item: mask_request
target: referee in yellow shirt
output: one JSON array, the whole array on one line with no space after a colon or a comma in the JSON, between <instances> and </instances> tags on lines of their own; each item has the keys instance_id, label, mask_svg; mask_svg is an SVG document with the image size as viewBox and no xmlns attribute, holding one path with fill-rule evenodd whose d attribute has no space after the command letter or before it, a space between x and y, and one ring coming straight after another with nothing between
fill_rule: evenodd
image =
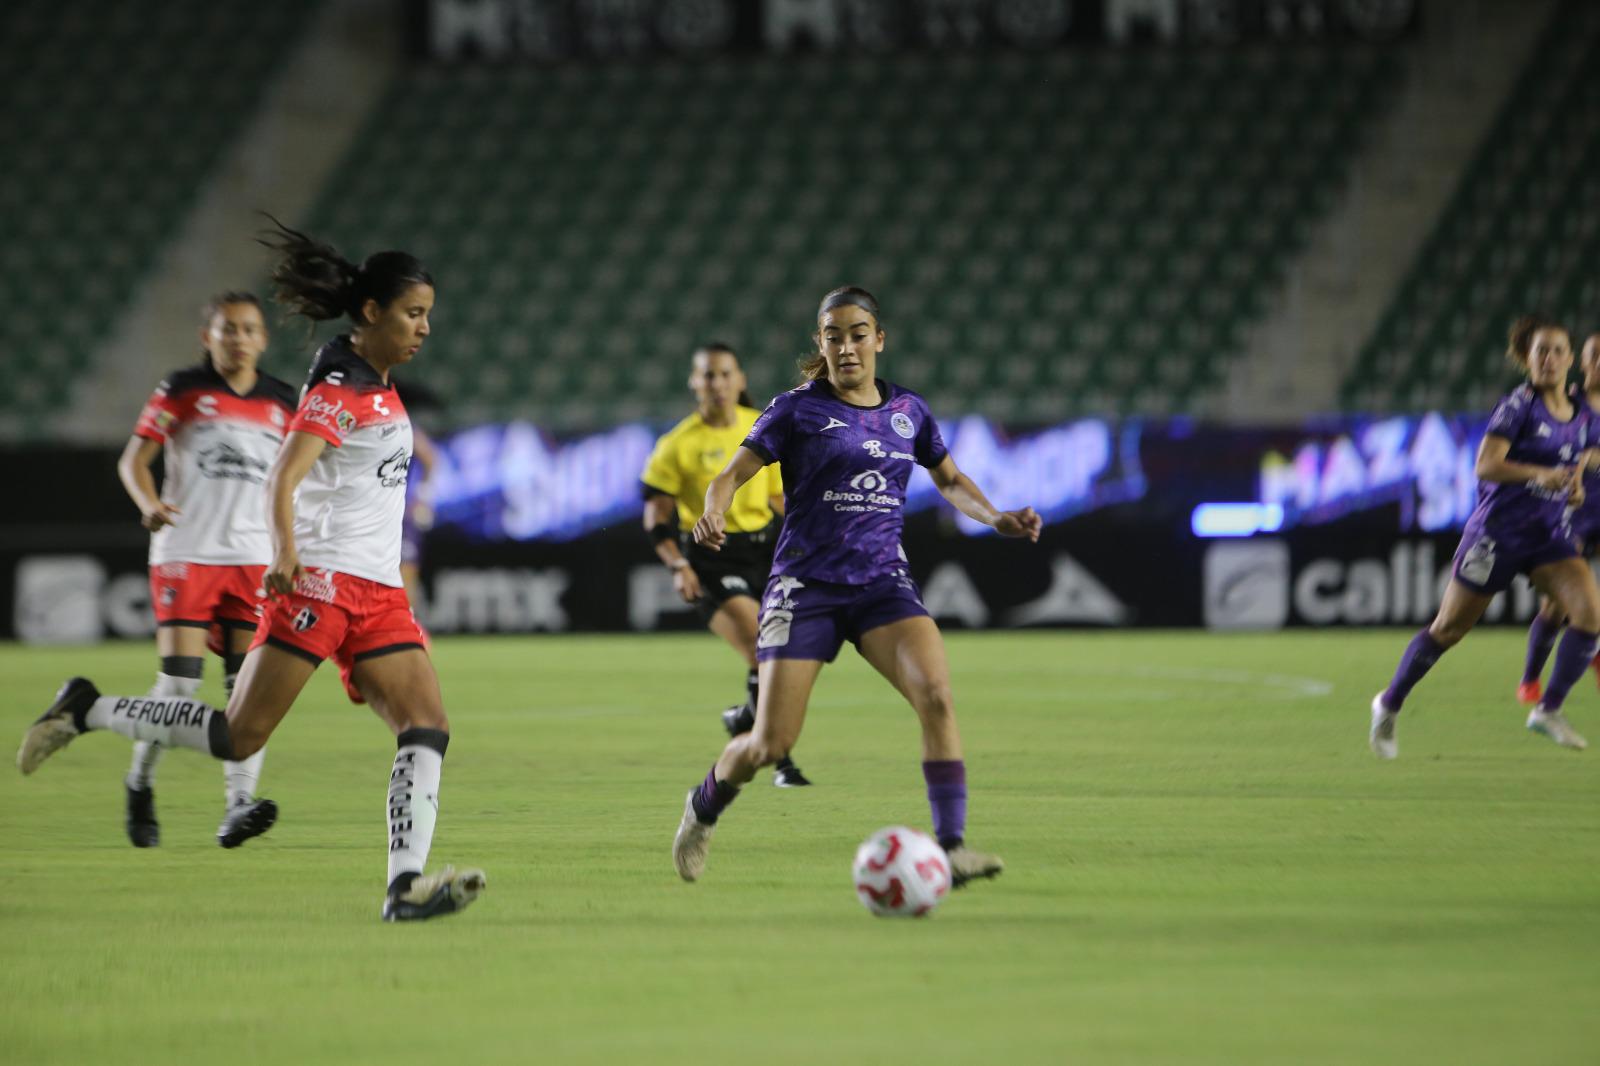
<instances>
[{"instance_id":1,"label":"referee in yellow shirt","mask_svg":"<svg viewBox=\"0 0 1600 1066\"><path fill-rule=\"evenodd\" d=\"M778 465L767 466L736 493L727 516L728 539L719 553L696 546L688 535L703 511L706 489L741 444L760 413L749 405L746 380L734 351L724 344L710 343L694 351L689 382L698 409L658 440L642 475L644 499L643 520L659 558L673 572L675 588L685 601L694 605L703 620L744 658L747 668L746 701L723 712L723 724L733 736L749 731L754 725L758 685L756 663L759 599L767 581L783 509L783 491ZM776 764L774 783L782 788L811 784L787 755Z\"/></svg>"}]
</instances>

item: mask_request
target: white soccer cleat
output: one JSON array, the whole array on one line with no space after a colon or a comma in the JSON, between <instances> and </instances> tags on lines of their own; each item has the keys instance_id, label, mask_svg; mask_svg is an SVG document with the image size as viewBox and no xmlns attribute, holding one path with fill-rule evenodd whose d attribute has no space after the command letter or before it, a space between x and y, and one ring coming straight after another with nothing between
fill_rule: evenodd
<instances>
[{"instance_id":1,"label":"white soccer cleat","mask_svg":"<svg viewBox=\"0 0 1600 1066\"><path fill-rule=\"evenodd\" d=\"M995 878L1004 868L1004 863L998 856L973 850L962 843L947 851L953 888L960 888L974 880Z\"/></svg>"},{"instance_id":2,"label":"white soccer cleat","mask_svg":"<svg viewBox=\"0 0 1600 1066\"><path fill-rule=\"evenodd\" d=\"M693 806L694 790L690 790L686 799L684 812L673 843L673 859L675 867L681 878L690 882L696 881L704 869L709 848L709 844L715 825L700 821Z\"/></svg>"},{"instance_id":3,"label":"white soccer cleat","mask_svg":"<svg viewBox=\"0 0 1600 1066\"><path fill-rule=\"evenodd\" d=\"M58 691L52 704L28 729L19 748L16 761L21 772L25 775L33 773L48 757L68 744L80 734L77 724L78 717L89 709L99 697L99 692L89 680L81 677L74 677L65 682Z\"/></svg>"},{"instance_id":4,"label":"white soccer cleat","mask_svg":"<svg viewBox=\"0 0 1600 1066\"><path fill-rule=\"evenodd\" d=\"M1399 755L1396 731L1398 712L1389 710L1382 702L1384 693L1380 692L1371 700L1371 721L1369 733L1369 747L1380 759L1393 760Z\"/></svg>"},{"instance_id":5,"label":"white soccer cleat","mask_svg":"<svg viewBox=\"0 0 1600 1066\"><path fill-rule=\"evenodd\" d=\"M1587 740L1575 731L1560 709L1550 711L1545 709L1542 704L1538 704L1530 712L1525 724L1528 730L1545 736L1560 746L1583 751L1587 746Z\"/></svg>"},{"instance_id":6,"label":"white soccer cleat","mask_svg":"<svg viewBox=\"0 0 1600 1066\"><path fill-rule=\"evenodd\" d=\"M486 887L486 874L478 868L458 871L448 865L442 870L416 877L404 891L386 897L381 914L385 921L408 921L425 920L463 910L479 896Z\"/></svg>"}]
</instances>

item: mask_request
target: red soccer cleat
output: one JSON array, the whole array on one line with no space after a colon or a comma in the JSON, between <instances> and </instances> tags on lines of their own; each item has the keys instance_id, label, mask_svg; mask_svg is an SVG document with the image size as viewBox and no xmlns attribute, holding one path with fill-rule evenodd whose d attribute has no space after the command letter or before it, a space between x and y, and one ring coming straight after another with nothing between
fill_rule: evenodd
<instances>
[{"instance_id":1,"label":"red soccer cleat","mask_svg":"<svg viewBox=\"0 0 1600 1066\"><path fill-rule=\"evenodd\" d=\"M1516 694L1517 702L1527 705L1537 704L1542 696L1540 680L1521 682L1517 687ZM1600 663L1596 663L1596 669L1600 672Z\"/></svg>"}]
</instances>

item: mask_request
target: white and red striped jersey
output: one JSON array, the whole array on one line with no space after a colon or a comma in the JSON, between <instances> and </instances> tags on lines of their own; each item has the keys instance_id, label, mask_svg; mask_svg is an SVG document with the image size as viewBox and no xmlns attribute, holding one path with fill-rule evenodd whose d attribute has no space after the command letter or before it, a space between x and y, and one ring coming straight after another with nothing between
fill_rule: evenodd
<instances>
[{"instance_id":1,"label":"white and red striped jersey","mask_svg":"<svg viewBox=\"0 0 1600 1066\"><path fill-rule=\"evenodd\" d=\"M174 524L151 534L150 565L185 562L213 565L265 565L272 559L264 482L282 442L294 405L293 386L263 373L249 394L236 394L208 361L173 372L159 385L141 413L134 435L162 443L165 473L160 498L179 511Z\"/></svg>"},{"instance_id":2,"label":"white and red striped jersey","mask_svg":"<svg viewBox=\"0 0 1600 1066\"><path fill-rule=\"evenodd\" d=\"M400 571L402 531L408 470L412 452L412 430L409 417L393 385L385 383L374 369L351 349L348 336L341 335L324 345L317 354L289 430L316 434L329 444L300 485L295 504L295 539L301 564L308 568L325 568L395 587L403 587Z\"/></svg>"}]
</instances>

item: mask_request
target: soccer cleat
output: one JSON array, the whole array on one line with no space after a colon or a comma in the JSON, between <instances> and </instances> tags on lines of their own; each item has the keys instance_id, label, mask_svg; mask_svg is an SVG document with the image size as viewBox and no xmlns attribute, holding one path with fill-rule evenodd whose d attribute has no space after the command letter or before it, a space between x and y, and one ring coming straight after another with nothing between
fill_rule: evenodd
<instances>
[{"instance_id":1,"label":"soccer cleat","mask_svg":"<svg viewBox=\"0 0 1600 1066\"><path fill-rule=\"evenodd\" d=\"M160 828L155 815L153 799L153 789L137 789L126 785L125 827L129 840L135 847L144 848L160 846Z\"/></svg>"},{"instance_id":2,"label":"soccer cleat","mask_svg":"<svg viewBox=\"0 0 1600 1066\"><path fill-rule=\"evenodd\" d=\"M447 865L442 871L417 876L406 889L387 895L382 910L383 921L419 921L454 913L464 909L478 897L486 887L487 880L484 871L475 868L458 872Z\"/></svg>"},{"instance_id":3,"label":"soccer cleat","mask_svg":"<svg viewBox=\"0 0 1600 1066\"><path fill-rule=\"evenodd\" d=\"M777 763L774 771L773 782L774 786L781 788L808 787L812 784L790 758L786 757Z\"/></svg>"},{"instance_id":4,"label":"soccer cleat","mask_svg":"<svg viewBox=\"0 0 1600 1066\"><path fill-rule=\"evenodd\" d=\"M1379 692L1371 701L1371 723L1369 733L1369 747L1380 759L1393 760L1398 756L1398 746L1396 732L1398 712L1389 710L1383 703L1383 693Z\"/></svg>"},{"instance_id":5,"label":"soccer cleat","mask_svg":"<svg viewBox=\"0 0 1600 1066\"><path fill-rule=\"evenodd\" d=\"M709 841L716 825L700 822L693 805L694 789L687 796L683 815L673 843L673 862L678 873L683 880L692 882L698 879L704 869L709 848Z\"/></svg>"},{"instance_id":6,"label":"soccer cleat","mask_svg":"<svg viewBox=\"0 0 1600 1066\"><path fill-rule=\"evenodd\" d=\"M1516 697L1519 703L1530 706L1538 703L1542 697L1542 693L1540 681L1536 679L1532 681L1526 681L1519 683L1516 692Z\"/></svg>"},{"instance_id":7,"label":"soccer cleat","mask_svg":"<svg viewBox=\"0 0 1600 1066\"><path fill-rule=\"evenodd\" d=\"M226 812L216 834L218 845L226 849L235 848L248 840L264 833L274 825L278 814L276 803L268 798L234 804Z\"/></svg>"},{"instance_id":8,"label":"soccer cleat","mask_svg":"<svg viewBox=\"0 0 1600 1066\"><path fill-rule=\"evenodd\" d=\"M45 759L72 741L80 732L76 723L77 717L90 709L101 694L87 678L75 677L65 682L58 691L52 704L29 728L18 751L17 764L23 774L32 774Z\"/></svg>"},{"instance_id":9,"label":"soccer cleat","mask_svg":"<svg viewBox=\"0 0 1600 1066\"><path fill-rule=\"evenodd\" d=\"M747 733L753 728L755 718L754 711L746 704L729 708L721 713L721 719L724 727L730 736L735 737Z\"/></svg>"},{"instance_id":10,"label":"soccer cleat","mask_svg":"<svg viewBox=\"0 0 1600 1066\"><path fill-rule=\"evenodd\" d=\"M1528 730L1545 736L1561 746L1577 750L1584 750L1587 746L1587 740L1576 732L1560 710L1546 710L1541 703L1535 706L1529 714L1525 725Z\"/></svg>"},{"instance_id":11,"label":"soccer cleat","mask_svg":"<svg viewBox=\"0 0 1600 1066\"><path fill-rule=\"evenodd\" d=\"M975 851L962 843L945 851L949 860L952 888L961 888L970 881L981 878L992 879L1004 870L1004 864L998 856Z\"/></svg>"}]
</instances>

